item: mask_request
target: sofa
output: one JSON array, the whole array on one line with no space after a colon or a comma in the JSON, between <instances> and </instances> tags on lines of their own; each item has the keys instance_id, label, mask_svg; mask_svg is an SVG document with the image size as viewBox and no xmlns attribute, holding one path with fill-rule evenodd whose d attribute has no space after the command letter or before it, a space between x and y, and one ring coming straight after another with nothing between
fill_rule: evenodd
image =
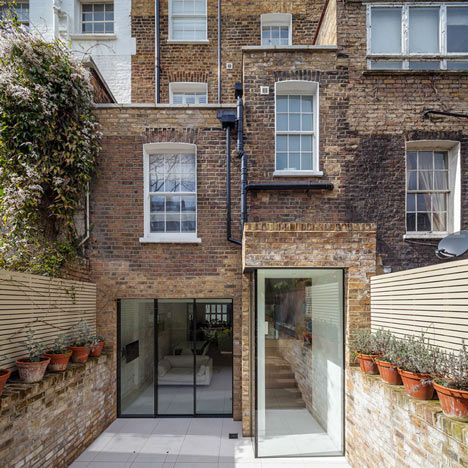
<instances>
[{"instance_id":1,"label":"sofa","mask_svg":"<svg viewBox=\"0 0 468 468\"><path fill-rule=\"evenodd\" d=\"M167 355L158 362L158 385L193 385L193 371L194 355ZM209 356L203 355L196 355L196 382L197 386L208 386L211 382L213 371L213 361Z\"/></svg>"}]
</instances>

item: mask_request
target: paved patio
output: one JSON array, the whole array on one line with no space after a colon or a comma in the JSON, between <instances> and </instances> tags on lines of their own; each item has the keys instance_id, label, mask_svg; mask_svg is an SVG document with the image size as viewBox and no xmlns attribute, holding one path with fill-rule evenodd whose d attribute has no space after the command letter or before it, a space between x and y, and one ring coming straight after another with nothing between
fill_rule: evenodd
<instances>
[{"instance_id":1,"label":"paved patio","mask_svg":"<svg viewBox=\"0 0 468 468\"><path fill-rule=\"evenodd\" d=\"M252 439L241 437L241 424L227 418L165 418L163 419L117 419L105 431L70 467L75 468L235 468L340 468L349 467L344 458L321 458L255 459ZM239 433L239 439L229 439L229 433Z\"/></svg>"}]
</instances>

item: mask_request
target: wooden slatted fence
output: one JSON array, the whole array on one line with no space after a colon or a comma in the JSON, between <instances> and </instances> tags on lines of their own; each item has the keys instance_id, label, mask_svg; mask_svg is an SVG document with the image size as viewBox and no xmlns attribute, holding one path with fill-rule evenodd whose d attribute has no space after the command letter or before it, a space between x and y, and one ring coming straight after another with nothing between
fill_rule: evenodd
<instances>
[{"instance_id":1,"label":"wooden slatted fence","mask_svg":"<svg viewBox=\"0 0 468 468\"><path fill-rule=\"evenodd\" d=\"M47 344L52 343L58 335L65 333L75 324L82 319L86 320L94 334L96 329L96 288L94 284L76 281L59 279L8 271L0 270L0 356L5 358L0 364L1 368L13 368L15 360L26 355L25 346L25 334L30 325L34 330L36 339Z\"/></svg>"},{"instance_id":2,"label":"wooden slatted fence","mask_svg":"<svg viewBox=\"0 0 468 468\"><path fill-rule=\"evenodd\" d=\"M432 343L447 349L459 349L464 338L468 346L468 260L461 260L377 276L371 278L371 321L373 329L384 328L399 336L420 334L423 330Z\"/></svg>"}]
</instances>

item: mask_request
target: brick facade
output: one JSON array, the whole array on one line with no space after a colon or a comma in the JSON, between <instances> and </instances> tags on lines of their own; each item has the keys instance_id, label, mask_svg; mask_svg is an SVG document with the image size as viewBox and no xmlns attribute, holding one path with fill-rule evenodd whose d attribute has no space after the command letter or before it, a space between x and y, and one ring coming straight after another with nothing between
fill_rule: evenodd
<instances>
[{"instance_id":1,"label":"brick facade","mask_svg":"<svg viewBox=\"0 0 468 468\"><path fill-rule=\"evenodd\" d=\"M98 327L114 347L116 342L116 300L124 298L232 298L234 302L234 418L243 418L245 434L250 432L253 399L251 375L252 353L250 318L256 313L251 306L251 269L260 266L333 266L347 269L347 307L348 329L368 325L368 278L382 265L398 270L435 263L434 249L437 241L405 241L405 142L412 140L453 140L461 143L462 193L462 227L468 227L467 153L468 137L465 120L453 118L423 118L422 111L431 108L463 112L467 105L468 81L467 73L443 72L369 72L366 67L366 14L363 2L339 0L330 3L322 24L326 30L319 37L320 45L312 45L324 2L294 1L223 2L222 102L234 102L233 83L242 81L244 88L245 118L245 148L248 159L248 182L328 182L334 185L332 191L292 190L248 192L248 224L242 249L226 241L225 133L216 117L217 106L168 107L168 86L171 81L207 81L209 102L217 101L217 1L208 0L208 44L168 44L168 0L161 1L161 105L137 105L155 101L155 20L154 1L132 1L132 34L137 40L137 53L132 59L132 86L133 106L101 106L97 112L105 133L98 174L93 188L91 220L94 227L89 252L93 277L98 285L99 302ZM170 141L197 144L198 202L199 244L143 244L138 241L143 234L143 144ZM280 178L274 177L274 84L281 80L305 80L318 82L320 93L320 164L323 177ZM289 12L293 14L293 43L300 47L260 49L260 14L270 12ZM239 236L240 163L233 150L232 175L234 234ZM260 86L269 86L270 94L260 94ZM233 71L225 69L226 62L233 63ZM336 33L331 17L336 12ZM111 397L115 404L115 386ZM243 274L242 254L246 270Z\"/></svg>"}]
</instances>

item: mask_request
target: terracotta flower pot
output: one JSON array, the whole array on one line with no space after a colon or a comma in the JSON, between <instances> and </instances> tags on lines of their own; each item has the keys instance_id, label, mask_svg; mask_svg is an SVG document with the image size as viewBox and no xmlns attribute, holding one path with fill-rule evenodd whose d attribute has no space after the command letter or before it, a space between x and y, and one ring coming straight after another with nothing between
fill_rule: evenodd
<instances>
[{"instance_id":1,"label":"terracotta flower pot","mask_svg":"<svg viewBox=\"0 0 468 468\"><path fill-rule=\"evenodd\" d=\"M402 380L398 371L397 366L389 362L376 359L375 361L377 365L380 375L383 381L391 385L402 385Z\"/></svg>"},{"instance_id":2,"label":"terracotta flower pot","mask_svg":"<svg viewBox=\"0 0 468 468\"><path fill-rule=\"evenodd\" d=\"M90 351L90 348L86 346L69 346L69 348L72 352L71 359L73 363L85 363L88 359Z\"/></svg>"},{"instance_id":3,"label":"terracotta flower pot","mask_svg":"<svg viewBox=\"0 0 468 468\"><path fill-rule=\"evenodd\" d=\"M4 369L0 369L0 396L2 395L4 388L5 385L11 374L12 373L8 370Z\"/></svg>"},{"instance_id":4,"label":"terracotta flower pot","mask_svg":"<svg viewBox=\"0 0 468 468\"><path fill-rule=\"evenodd\" d=\"M47 367L50 361L49 358L44 357L36 362L32 362L28 359L20 359L16 361L16 365L18 369L19 375L21 380L26 383L33 383L41 381L43 378Z\"/></svg>"},{"instance_id":5,"label":"terracotta flower pot","mask_svg":"<svg viewBox=\"0 0 468 468\"><path fill-rule=\"evenodd\" d=\"M414 373L400 369L398 369L403 382L404 387L407 394L414 398L421 400L431 400L434 395L434 389L431 378L431 374L424 374Z\"/></svg>"},{"instance_id":6,"label":"terracotta flower pot","mask_svg":"<svg viewBox=\"0 0 468 468\"><path fill-rule=\"evenodd\" d=\"M47 369L51 372L62 372L66 370L69 361L72 353L70 352L63 354L58 354L46 353L43 355L51 360Z\"/></svg>"},{"instance_id":7,"label":"terracotta flower pot","mask_svg":"<svg viewBox=\"0 0 468 468\"><path fill-rule=\"evenodd\" d=\"M435 381L433 385L438 395L443 413L449 417L464 422L468 422L468 391L462 390L452 389L436 383Z\"/></svg>"},{"instance_id":8,"label":"terracotta flower pot","mask_svg":"<svg viewBox=\"0 0 468 468\"><path fill-rule=\"evenodd\" d=\"M101 354L105 344L105 342L100 340L98 344L91 347L90 352L90 356L93 357L99 357Z\"/></svg>"},{"instance_id":9,"label":"terracotta flower pot","mask_svg":"<svg viewBox=\"0 0 468 468\"><path fill-rule=\"evenodd\" d=\"M374 359L378 357L377 355L358 354L357 356L359 363L361 371L367 374L370 374L375 375L379 373L378 370L377 366L374 361Z\"/></svg>"}]
</instances>

